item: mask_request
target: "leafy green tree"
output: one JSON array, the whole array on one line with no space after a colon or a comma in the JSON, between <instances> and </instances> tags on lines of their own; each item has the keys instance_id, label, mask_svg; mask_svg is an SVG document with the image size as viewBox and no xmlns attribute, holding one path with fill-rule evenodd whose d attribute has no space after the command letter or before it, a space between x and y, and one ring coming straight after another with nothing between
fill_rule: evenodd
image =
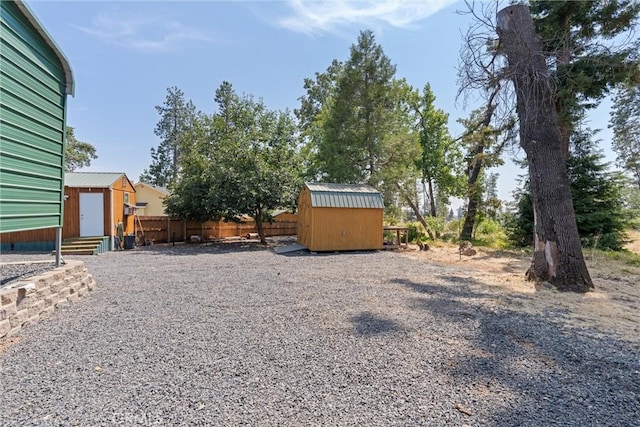
<instances>
[{"instance_id":1,"label":"leafy green tree","mask_svg":"<svg viewBox=\"0 0 640 427\"><path fill-rule=\"evenodd\" d=\"M507 215L505 226L509 240L517 246L522 247L532 246L534 242L534 215L529 182L528 177L522 181L521 185L516 188L513 193L514 201L514 210Z\"/></svg>"},{"instance_id":2,"label":"leafy green tree","mask_svg":"<svg viewBox=\"0 0 640 427\"><path fill-rule=\"evenodd\" d=\"M490 107L473 111L468 119L458 120L466 129L462 137L462 143L466 148L465 162L466 166L466 190L467 206L464 223L459 238L464 241L472 238L474 227L479 219L478 215L482 205L485 190L484 183L484 173L487 168L501 165L503 162L501 157L504 146L515 138L515 119L506 120L498 127L492 126L491 121L493 114L491 103Z\"/></svg>"},{"instance_id":3,"label":"leafy green tree","mask_svg":"<svg viewBox=\"0 0 640 427\"><path fill-rule=\"evenodd\" d=\"M573 1L568 0L531 0L529 7L535 22L537 34L542 38L544 52L549 52L548 64L555 81L555 103L560 123L563 152L567 156L570 138L586 109L593 108L618 84L639 77L640 71L637 52L640 46L637 41L633 44L631 35L640 15L640 3L636 0Z\"/></svg>"},{"instance_id":4,"label":"leafy green tree","mask_svg":"<svg viewBox=\"0 0 640 427\"><path fill-rule=\"evenodd\" d=\"M253 217L262 243L266 243L263 222L274 209L293 206L301 183L301 171L297 144L295 123L289 113L269 110L262 101L256 101L250 96L236 94L230 83L224 82L216 92L215 100L219 111L209 118L200 117L187 144L181 147L190 148L181 161L182 172L177 181L172 195L167 198L166 206L169 213L182 217L202 220L207 219L223 219L232 221L245 214Z\"/></svg>"},{"instance_id":5,"label":"leafy green tree","mask_svg":"<svg viewBox=\"0 0 640 427\"><path fill-rule=\"evenodd\" d=\"M167 91L166 99L163 105L155 107L161 117L155 128L155 134L162 139L157 148L151 148L152 162L148 169L144 170L139 179L143 182L162 187L169 187L178 177L180 170L180 157L182 153L180 147L184 142L180 140L188 134L188 130L193 124L196 114L195 105L190 101L185 101L183 92L176 87L169 87Z\"/></svg>"},{"instance_id":6,"label":"leafy green tree","mask_svg":"<svg viewBox=\"0 0 640 427\"><path fill-rule=\"evenodd\" d=\"M442 110L435 107L434 103L436 98L429 84L425 84L422 93L413 90L408 101L412 112L416 117L416 126L421 147L421 156L417 158L418 168L421 174L421 180L426 189L429 214L434 217L437 215L438 199L443 205L448 204L448 197L454 195L460 195L462 185L458 171L461 167L462 156L459 143L450 137L447 125L449 115Z\"/></svg>"},{"instance_id":7,"label":"leafy green tree","mask_svg":"<svg viewBox=\"0 0 640 427\"><path fill-rule=\"evenodd\" d=\"M625 171L630 174L638 190L640 190L640 83L636 86L629 84L621 88L614 98L613 108L609 126L613 129L612 149L617 153L617 164Z\"/></svg>"},{"instance_id":8,"label":"leafy green tree","mask_svg":"<svg viewBox=\"0 0 640 427\"><path fill-rule=\"evenodd\" d=\"M95 147L89 143L77 140L74 133L74 128L67 125L65 134L66 138L65 165L65 170L68 172L72 172L80 168L90 166L92 160L97 158Z\"/></svg>"},{"instance_id":9,"label":"leafy green tree","mask_svg":"<svg viewBox=\"0 0 640 427\"><path fill-rule=\"evenodd\" d=\"M483 182L484 191L483 198L482 207L481 209L483 218L488 218L494 220L498 220L498 214L502 206L502 203L497 194L497 182L499 175L498 173L489 173L484 175Z\"/></svg>"},{"instance_id":10,"label":"leafy green tree","mask_svg":"<svg viewBox=\"0 0 640 427\"><path fill-rule=\"evenodd\" d=\"M304 166L306 179L310 181L319 181L322 175L320 161L318 157L319 148L322 144L324 123L332 104L335 94L338 77L342 72L344 63L334 59L325 72L315 74L315 79L305 78L304 83L305 94L300 99L300 107L294 110L298 122L301 144L301 155Z\"/></svg>"}]
</instances>

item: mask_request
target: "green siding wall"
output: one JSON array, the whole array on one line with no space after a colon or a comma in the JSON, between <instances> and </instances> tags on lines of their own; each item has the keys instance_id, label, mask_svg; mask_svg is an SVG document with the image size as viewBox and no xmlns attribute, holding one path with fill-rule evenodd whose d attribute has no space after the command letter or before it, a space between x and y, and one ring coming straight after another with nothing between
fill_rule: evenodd
<instances>
[{"instance_id":1,"label":"green siding wall","mask_svg":"<svg viewBox=\"0 0 640 427\"><path fill-rule=\"evenodd\" d=\"M32 26L13 2L2 0L0 19L0 232L56 227L62 225L64 189L64 147L66 84L64 69L55 52Z\"/></svg>"}]
</instances>

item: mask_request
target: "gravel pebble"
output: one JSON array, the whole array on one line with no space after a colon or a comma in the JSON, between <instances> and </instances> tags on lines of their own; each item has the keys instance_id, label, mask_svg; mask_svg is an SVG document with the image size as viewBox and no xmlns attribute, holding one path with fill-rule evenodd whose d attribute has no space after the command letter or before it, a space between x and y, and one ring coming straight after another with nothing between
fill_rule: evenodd
<instances>
[{"instance_id":1,"label":"gravel pebble","mask_svg":"<svg viewBox=\"0 0 640 427\"><path fill-rule=\"evenodd\" d=\"M436 266L392 252L372 252L280 255L261 247L240 244L184 247L156 246L83 258L99 287L88 298L61 310L45 321L24 329L21 341L0 353L0 426L55 425L101 426L288 425L583 426L632 426L640 420L640 352L638 343L624 341L589 330L563 326L561 313L530 315L497 303L495 291L483 290L459 267Z\"/></svg>"}]
</instances>

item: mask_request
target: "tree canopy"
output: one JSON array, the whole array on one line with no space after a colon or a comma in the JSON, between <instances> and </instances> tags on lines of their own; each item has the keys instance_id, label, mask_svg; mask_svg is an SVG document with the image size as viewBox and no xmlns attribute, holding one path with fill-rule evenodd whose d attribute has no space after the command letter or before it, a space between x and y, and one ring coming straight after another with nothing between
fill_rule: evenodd
<instances>
[{"instance_id":1,"label":"tree canopy","mask_svg":"<svg viewBox=\"0 0 640 427\"><path fill-rule=\"evenodd\" d=\"M196 119L188 137L183 139L180 149L185 153L180 160L180 174L166 203L168 213L185 218L202 220L213 219L237 220L241 215L249 215L255 219L261 241L266 242L261 223L269 217L269 212L277 208L294 206L298 190L301 186L301 164L299 160L294 120L288 112L269 110L261 100L256 100L250 95L237 95L229 82L223 82L216 92L215 100L219 110L211 116L201 116Z\"/></svg>"},{"instance_id":2,"label":"tree canopy","mask_svg":"<svg viewBox=\"0 0 640 427\"><path fill-rule=\"evenodd\" d=\"M75 136L74 127L70 126L66 126L66 135L65 170L68 172L72 172L83 167L86 167L90 166L92 160L97 158L95 147L89 143L78 140Z\"/></svg>"},{"instance_id":3,"label":"tree canopy","mask_svg":"<svg viewBox=\"0 0 640 427\"><path fill-rule=\"evenodd\" d=\"M176 87L169 87L164 104L155 107L161 117L155 128L155 134L162 139L157 148L151 148L152 162L148 169L144 170L139 179L143 182L160 187L169 187L178 177L180 169L181 146L184 142L180 140L190 134L189 130L193 125L196 115L195 105L190 101L185 101L183 92Z\"/></svg>"}]
</instances>

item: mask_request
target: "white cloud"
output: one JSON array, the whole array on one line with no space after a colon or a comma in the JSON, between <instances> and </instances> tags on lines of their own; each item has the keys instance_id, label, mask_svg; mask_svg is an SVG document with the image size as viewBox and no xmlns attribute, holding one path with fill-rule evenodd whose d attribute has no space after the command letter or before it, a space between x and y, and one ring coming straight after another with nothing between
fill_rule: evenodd
<instances>
[{"instance_id":1,"label":"white cloud","mask_svg":"<svg viewBox=\"0 0 640 427\"><path fill-rule=\"evenodd\" d=\"M288 5L292 11L291 15L277 21L278 25L292 31L310 34L341 31L340 29L354 24L374 26L385 25L404 28L410 28L417 22L456 2L457 0L333 0L316 1L287 0Z\"/></svg>"},{"instance_id":2,"label":"white cloud","mask_svg":"<svg viewBox=\"0 0 640 427\"><path fill-rule=\"evenodd\" d=\"M126 16L115 9L107 13L103 13L94 19L89 26L75 26L80 30L105 42L134 49L146 51L166 51L176 49L188 42L209 42L214 41L213 35L204 30L185 26L174 19L164 16Z\"/></svg>"}]
</instances>

